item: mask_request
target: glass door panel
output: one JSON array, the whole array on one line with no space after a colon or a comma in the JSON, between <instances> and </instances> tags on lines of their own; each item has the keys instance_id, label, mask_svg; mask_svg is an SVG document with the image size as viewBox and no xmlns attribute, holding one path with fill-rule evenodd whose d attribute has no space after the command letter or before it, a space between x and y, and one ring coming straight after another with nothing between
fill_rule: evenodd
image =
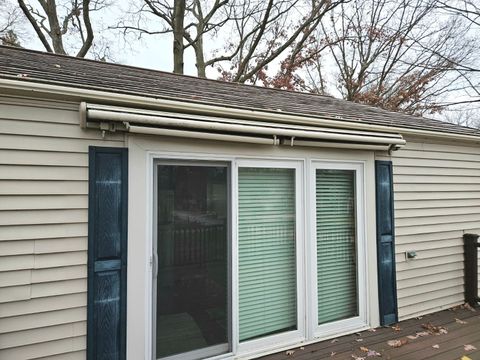
<instances>
[{"instance_id":1,"label":"glass door panel","mask_svg":"<svg viewBox=\"0 0 480 360\"><path fill-rule=\"evenodd\" d=\"M229 291L228 178L228 167L222 166L157 165L157 236L158 272L156 282L156 358L188 353L182 359L201 358L225 352L229 349Z\"/></svg>"},{"instance_id":2,"label":"glass door panel","mask_svg":"<svg viewBox=\"0 0 480 360\"><path fill-rule=\"evenodd\" d=\"M355 170L317 169L315 174L316 188L316 230L317 252L317 284L318 306L318 325L359 316L358 296L356 225L356 196L355 192L356 182Z\"/></svg>"},{"instance_id":3,"label":"glass door panel","mask_svg":"<svg viewBox=\"0 0 480 360\"><path fill-rule=\"evenodd\" d=\"M296 254L296 200L295 169L287 168L269 168L239 167L238 172L238 203L239 301L239 342L297 329L297 287Z\"/></svg>"}]
</instances>

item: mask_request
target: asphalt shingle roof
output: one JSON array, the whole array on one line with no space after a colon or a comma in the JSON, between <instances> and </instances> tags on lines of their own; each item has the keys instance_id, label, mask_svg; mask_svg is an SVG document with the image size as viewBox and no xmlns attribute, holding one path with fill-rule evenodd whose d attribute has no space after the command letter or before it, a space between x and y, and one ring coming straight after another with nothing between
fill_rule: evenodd
<instances>
[{"instance_id":1,"label":"asphalt shingle roof","mask_svg":"<svg viewBox=\"0 0 480 360\"><path fill-rule=\"evenodd\" d=\"M480 136L479 129L464 127L436 120L393 112L374 107L325 96L232 83L181 75L165 72L53 54L29 50L0 46L0 78L15 79L20 81L62 85L70 87L105 91L110 92L199 103L272 112L279 112L297 115L334 118L343 121L460 134Z\"/></svg>"}]
</instances>

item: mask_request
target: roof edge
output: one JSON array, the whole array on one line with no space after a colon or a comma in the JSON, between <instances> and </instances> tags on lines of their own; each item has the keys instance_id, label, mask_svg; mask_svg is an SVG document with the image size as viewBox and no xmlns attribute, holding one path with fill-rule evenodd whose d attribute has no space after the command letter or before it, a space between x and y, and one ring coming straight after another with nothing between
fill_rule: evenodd
<instances>
[{"instance_id":1,"label":"roof edge","mask_svg":"<svg viewBox=\"0 0 480 360\"><path fill-rule=\"evenodd\" d=\"M202 102L187 102L162 98L157 98L98 90L94 90L78 87L27 81L14 79L0 78L0 88L36 95L48 95L60 98L76 98L80 101L91 100L126 106L147 106L154 109L195 113L217 116L223 116L233 118L240 118L256 120L279 121L286 123L308 125L320 125L337 128L380 131L392 133L400 133L404 135L410 135L480 142L480 135L470 135L402 127L395 127L369 124L345 120L340 121L332 117L324 117L308 115L300 115L283 112L266 111L262 109L248 109L215 105Z\"/></svg>"}]
</instances>

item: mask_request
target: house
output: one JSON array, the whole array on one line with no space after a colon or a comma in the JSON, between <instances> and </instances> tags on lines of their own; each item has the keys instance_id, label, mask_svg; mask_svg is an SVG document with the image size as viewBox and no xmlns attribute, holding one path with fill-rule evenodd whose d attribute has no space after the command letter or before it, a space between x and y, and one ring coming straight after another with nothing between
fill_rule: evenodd
<instances>
[{"instance_id":1,"label":"house","mask_svg":"<svg viewBox=\"0 0 480 360\"><path fill-rule=\"evenodd\" d=\"M235 84L0 46L0 359L194 359L253 358L261 355L430 313L463 303L463 233L480 233L480 134L478 130L383 110L328 97Z\"/></svg>"}]
</instances>

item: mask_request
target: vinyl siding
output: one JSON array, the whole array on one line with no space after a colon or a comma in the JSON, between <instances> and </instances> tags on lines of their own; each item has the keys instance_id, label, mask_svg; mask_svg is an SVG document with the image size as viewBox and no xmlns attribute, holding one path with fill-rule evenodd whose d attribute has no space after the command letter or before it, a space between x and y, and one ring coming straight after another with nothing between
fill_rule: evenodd
<instances>
[{"instance_id":1,"label":"vinyl siding","mask_svg":"<svg viewBox=\"0 0 480 360\"><path fill-rule=\"evenodd\" d=\"M16 98L0 97L0 359L85 359L86 329L88 174L88 149L89 145L106 146L124 146L123 135L108 135L103 139L99 131L84 131L79 126L78 104Z\"/></svg>"},{"instance_id":2,"label":"vinyl siding","mask_svg":"<svg viewBox=\"0 0 480 360\"><path fill-rule=\"evenodd\" d=\"M427 139L407 138L407 146L389 156L387 153L376 153L377 160L392 160L394 177L395 207L396 252L399 317L402 320L433 312L463 303L464 298L463 243L462 235L467 232L480 233L480 145L468 143L440 143ZM417 259L406 261L405 251L413 250L417 252Z\"/></svg>"}]
</instances>

